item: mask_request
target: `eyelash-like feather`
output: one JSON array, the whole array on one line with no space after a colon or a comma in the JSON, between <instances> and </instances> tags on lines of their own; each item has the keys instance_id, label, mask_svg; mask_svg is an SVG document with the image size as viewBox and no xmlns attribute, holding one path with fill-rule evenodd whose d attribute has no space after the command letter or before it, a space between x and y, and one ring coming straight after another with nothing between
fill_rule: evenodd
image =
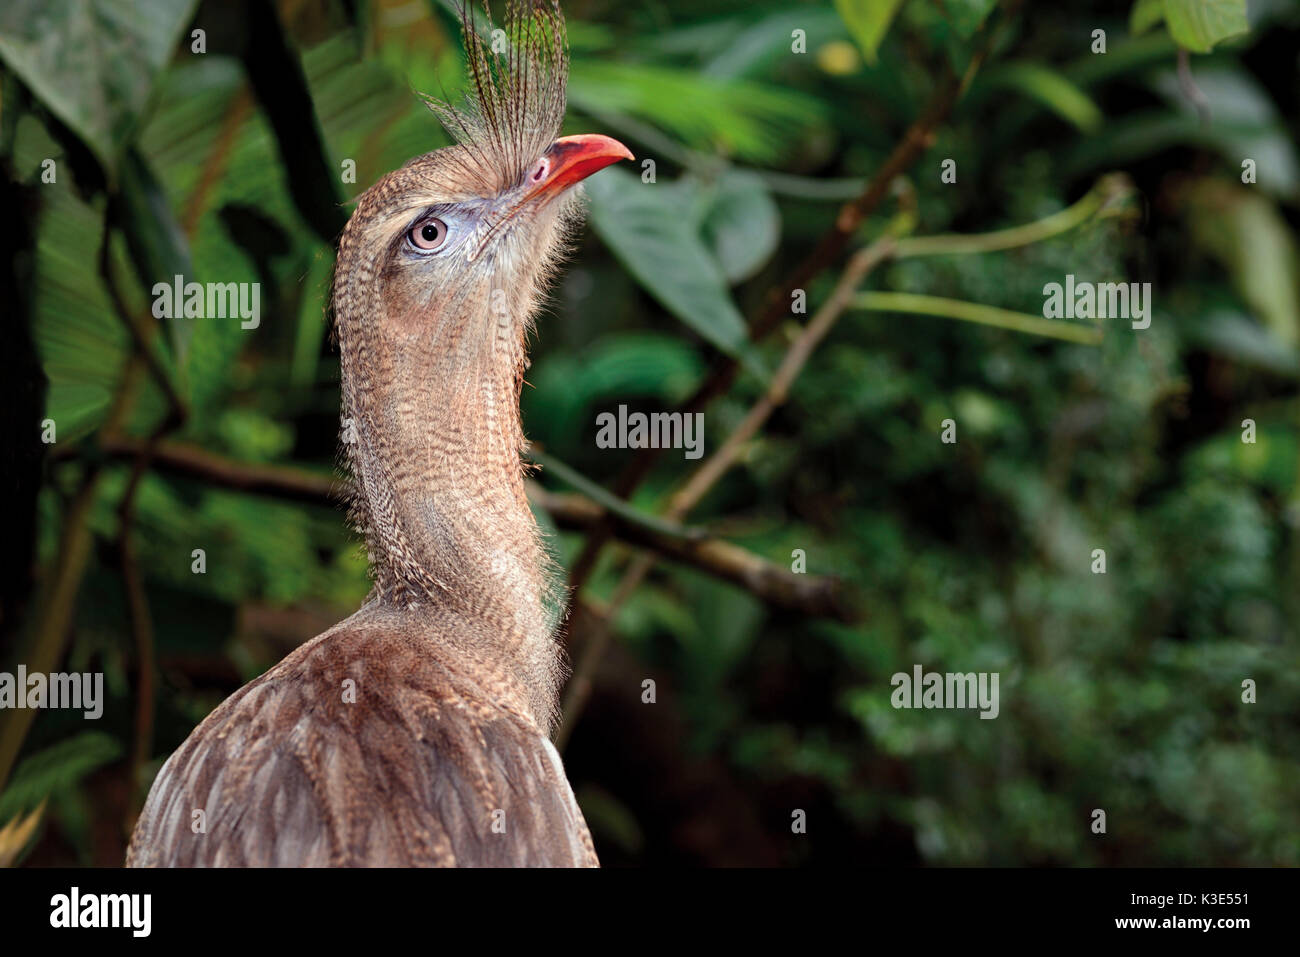
<instances>
[{"instance_id":1,"label":"eyelash-like feather","mask_svg":"<svg viewBox=\"0 0 1300 957\"><path fill-rule=\"evenodd\" d=\"M559 134L565 110L569 59L564 19L557 0L508 0L504 24L495 25L487 0L482 3L482 24L476 26L473 6L462 0L459 11L467 58L469 92L460 106L427 96L422 97L465 152L457 161L464 171L481 182L486 193L498 192L518 183Z\"/></svg>"}]
</instances>

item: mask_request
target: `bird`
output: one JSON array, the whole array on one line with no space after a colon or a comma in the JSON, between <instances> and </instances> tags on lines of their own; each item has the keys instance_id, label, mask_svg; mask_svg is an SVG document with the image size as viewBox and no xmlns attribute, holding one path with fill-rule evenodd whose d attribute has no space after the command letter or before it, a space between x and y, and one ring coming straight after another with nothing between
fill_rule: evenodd
<instances>
[{"instance_id":1,"label":"bird","mask_svg":"<svg viewBox=\"0 0 1300 957\"><path fill-rule=\"evenodd\" d=\"M556 636L565 598L557 568L525 497L526 449L518 402L535 318L584 217L580 181L633 153L604 134L559 136L565 109L569 50L558 0L510 0L500 31L483 3L492 42L479 35L470 6L459 7L469 76L463 99L424 97L454 141L383 176L362 194L339 240L329 306L341 361L340 447L352 487L349 514L365 545L373 585L359 611L303 645L221 703L162 765L132 832L126 866L599 866L591 837L550 736L565 668Z\"/></svg>"}]
</instances>

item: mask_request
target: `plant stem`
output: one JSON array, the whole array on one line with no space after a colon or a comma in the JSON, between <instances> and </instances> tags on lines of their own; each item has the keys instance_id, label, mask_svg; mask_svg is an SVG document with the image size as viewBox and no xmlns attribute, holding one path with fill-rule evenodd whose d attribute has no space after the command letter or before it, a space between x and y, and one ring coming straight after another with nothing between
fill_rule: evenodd
<instances>
[{"instance_id":1,"label":"plant stem","mask_svg":"<svg viewBox=\"0 0 1300 957\"><path fill-rule=\"evenodd\" d=\"M944 317L1062 340L1091 345L1101 342L1102 330L1098 327L1053 320L982 304L919 294L874 291L861 293L854 300L854 306L862 309Z\"/></svg>"},{"instance_id":2,"label":"plant stem","mask_svg":"<svg viewBox=\"0 0 1300 957\"><path fill-rule=\"evenodd\" d=\"M1099 180L1087 194L1072 205L1046 218L1018 226L986 233L965 235L959 234L938 235L899 239L895 255L898 259L932 255L948 255L988 253L1038 243L1077 228L1104 211L1112 209L1118 201L1132 194L1132 186L1123 174L1112 174Z\"/></svg>"}]
</instances>

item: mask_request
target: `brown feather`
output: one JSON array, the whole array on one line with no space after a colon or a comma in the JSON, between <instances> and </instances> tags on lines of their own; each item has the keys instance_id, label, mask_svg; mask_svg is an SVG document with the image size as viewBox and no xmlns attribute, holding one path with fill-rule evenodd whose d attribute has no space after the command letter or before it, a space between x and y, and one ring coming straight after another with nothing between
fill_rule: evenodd
<instances>
[{"instance_id":1,"label":"brown feather","mask_svg":"<svg viewBox=\"0 0 1300 957\"><path fill-rule=\"evenodd\" d=\"M487 3L483 4L483 29L475 29L471 8L463 0L460 9L471 90L460 106L426 97L426 103L474 160L463 167L469 176L496 176L482 182L483 190L498 191L521 178L526 168L558 136L565 112L568 71L568 53L562 12L556 0L509 1L504 25L496 27Z\"/></svg>"},{"instance_id":2,"label":"brown feather","mask_svg":"<svg viewBox=\"0 0 1300 957\"><path fill-rule=\"evenodd\" d=\"M596 860L587 831L551 748L524 709L522 691L496 669L461 655L454 665L430 662L427 643L442 635L412 635L404 618L380 611L364 611L300 648L261 678L238 691L207 718L160 772L127 858L127 866L595 866ZM345 680L355 681L355 704L344 701ZM203 831L196 830L196 811L203 811Z\"/></svg>"}]
</instances>

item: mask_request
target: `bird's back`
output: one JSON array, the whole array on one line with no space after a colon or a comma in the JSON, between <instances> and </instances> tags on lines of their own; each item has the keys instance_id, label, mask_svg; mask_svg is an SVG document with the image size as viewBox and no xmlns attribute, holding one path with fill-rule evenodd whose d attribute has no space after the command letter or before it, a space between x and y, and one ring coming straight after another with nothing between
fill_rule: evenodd
<instances>
[{"instance_id":1,"label":"bird's back","mask_svg":"<svg viewBox=\"0 0 1300 957\"><path fill-rule=\"evenodd\" d=\"M466 665L463 654L438 654L439 644L388 616L363 611L305 645L221 704L165 763L154 783L132 838L127 866L596 866L590 837L554 748L517 701L508 678L481 665Z\"/></svg>"}]
</instances>

